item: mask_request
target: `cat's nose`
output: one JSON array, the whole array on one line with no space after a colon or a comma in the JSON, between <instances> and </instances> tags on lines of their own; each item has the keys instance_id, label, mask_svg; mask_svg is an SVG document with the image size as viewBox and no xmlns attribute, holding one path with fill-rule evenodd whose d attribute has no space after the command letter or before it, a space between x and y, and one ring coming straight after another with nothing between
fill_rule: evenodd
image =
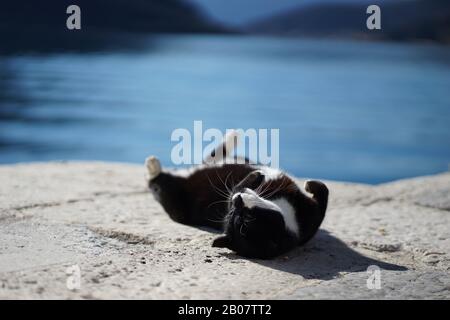
<instances>
[{"instance_id":1,"label":"cat's nose","mask_svg":"<svg viewBox=\"0 0 450 320\"><path fill-rule=\"evenodd\" d=\"M238 209L242 208L244 205L242 197L240 194L238 194L234 196L232 200L233 200L233 206Z\"/></svg>"}]
</instances>

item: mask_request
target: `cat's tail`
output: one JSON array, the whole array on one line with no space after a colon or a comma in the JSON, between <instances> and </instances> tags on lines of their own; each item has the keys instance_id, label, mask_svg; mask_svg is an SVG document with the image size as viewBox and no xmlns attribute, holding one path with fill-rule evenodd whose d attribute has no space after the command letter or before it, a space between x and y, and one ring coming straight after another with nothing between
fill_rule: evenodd
<instances>
[{"instance_id":1,"label":"cat's tail","mask_svg":"<svg viewBox=\"0 0 450 320\"><path fill-rule=\"evenodd\" d=\"M316 202L318 205L319 209L320 221L319 225L324 218L328 203L328 201L329 191L325 184L319 181L311 180L305 182L305 190L310 193L313 194L313 198Z\"/></svg>"},{"instance_id":2,"label":"cat's tail","mask_svg":"<svg viewBox=\"0 0 450 320\"><path fill-rule=\"evenodd\" d=\"M210 155L204 160L205 163L210 164L214 163L223 162L226 158L230 156L240 142L241 138L240 132L236 130L232 130L227 132L222 143L212 151Z\"/></svg>"}]
</instances>

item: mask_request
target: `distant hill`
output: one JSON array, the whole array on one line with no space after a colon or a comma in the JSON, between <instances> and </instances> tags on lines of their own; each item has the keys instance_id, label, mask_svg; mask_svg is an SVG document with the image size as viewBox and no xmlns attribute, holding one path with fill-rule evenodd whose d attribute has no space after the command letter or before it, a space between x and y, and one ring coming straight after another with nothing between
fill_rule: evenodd
<instances>
[{"instance_id":1,"label":"distant hill","mask_svg":"<svg viewBox=\"0 0 450 320\"><path fill-rule=\"evenodd\" d=\"M81 50L99 49L114 46L116 41L121 41L121 34L127 34L126 38L131 39L133 35L159 33L208 33L225 32L224 28L211 22L198 11L193 5L181 0L38 0L13 0L9 1L2 1L0 12L0 39L1 43L0 52L30 51ZM66 8L72 4L77 4L81 9L82 30L77 31L69 31L66 27Z\"/></svg>"},{"instance_id":2,"label":"distant hill","mask_svg":"<svg viewBox=\"0 0 450 320\"><path fill-rule=\"evenodd\" d=\"M252 23L245 28L247 32L253 33L292 36L311 36L344 37L393 40L400 41L427 40L450 43L450 0L406 0L404 1L372 1L360 4L350 3L322 3L308 5L271 17ZM378 4L381 9L381 22L382 30L367 30L366 25L367 16L366 11L368 4Z\"/></svg>"}]
</instances>

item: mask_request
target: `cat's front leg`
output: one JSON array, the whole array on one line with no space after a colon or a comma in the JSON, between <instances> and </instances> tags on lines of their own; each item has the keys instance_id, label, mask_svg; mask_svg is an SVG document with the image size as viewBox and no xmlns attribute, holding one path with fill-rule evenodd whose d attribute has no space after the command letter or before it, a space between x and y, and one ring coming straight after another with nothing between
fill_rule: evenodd
<instances>
[{"instance_id":1,"label":"cat's front leg","mask_svg":"<svg viewBox=\"0 0 450 320\"><path fill-rule=\"evenodd\" d=\"M235 191L239 192L246 188L248 188L254 190L258 188L263 182L265 178L264 173L260 170L256 170L251 172L242 180L235 186Z\"/></svg>"}]
</instances>

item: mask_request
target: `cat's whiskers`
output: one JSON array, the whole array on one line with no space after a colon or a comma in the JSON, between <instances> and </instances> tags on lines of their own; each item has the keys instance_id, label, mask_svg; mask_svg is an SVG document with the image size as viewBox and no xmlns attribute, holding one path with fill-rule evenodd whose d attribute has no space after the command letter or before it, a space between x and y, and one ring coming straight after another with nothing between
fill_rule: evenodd
<instances>
[{"instance_id":1,"label":"cat's whiskers","mask_svg":"<svg viewBox=\"0 0 450 320\"><path fill-rule=\"evenodd\" d=\"M261 185L257 185L259 186L254 190L258 196L260 195L262 186L263 186L263 184L259 184Z\"/></svg>"},{"instance_id":2,"label":"cat's whiskers","mask_svg":"<svg viewBox=\"0 0 450 320\"><path fill-rule=\"evenodd\" d=\"M209 209L212 205L220 203L227 203L229 202L228 198L227 200L220 200L213 202L212 203L208 205L208 207Z\"/></svg>"},{"instance_id":3,"label":"cat's whiskers","mask_svg":"<svg viewBox=\"0 0 450 320\"><path fill-rule=\"evenodd\" d=\"M267 199L271 197L275 194L285 189L289 186L289 181L285 180L283 180L282 184L278 187L270 192L270 193L263 195L262 196Z\"/></svg>"},{"instance_id":4,"label":"cat's whiskers","mask_svg":"<svg viewBox=\"0 0 450 320\"><path fill-rule=\"evenodd\" d=\"M259 197L263 198L264 199L265 199L264 194L270 187L273 181L274 180L270 180L269 182L262 191L257 193Z\"/></svg>"},{"instance_id":5,"label":"cat's whiskers","mask_svg":"<svg viewBox=\"0 0 450 320\"><path fill-rule=\"evenodd\" d=\"M231 215L231 211L228 212L224 215L226 216L220 217L220 219L219 220L215 220L210 218L205 218L208 220L213 222L222 223L226 223L224 222L228 223L228 222L230 218L229 218ZM219 214L217 211L216 214Z\"/></svg>"},{"instance_id":6,"label":"cat's whiskers","mask_svg":"<svg viewBox=\"0 0 450 320\"><path fill-rule=\"evenodd\" d=\"M233 213L231 209L226 213L226 215L224 217L224 221L226 221L228 223Z\"/></svg>"},{"instance_id":7,"label":"cat's whiskers","mask_svg":"<svg viewBox=\"0 0 450 320\"><path fill-rule=\"evenodd\" d=\"M213 184L209 176L207 175L206 175L209 182L212 187L213 187L217 194L225 198L226 199L230 198L229 197L229 194L227 194L222 190Z\"/></svg>"},{"instance_id":8,"label":"cat's whiskers","mask_svg":"<svg viewBox=\"0 0 450 320\"><path fill-rule=\"evenodd\" d=\"M228 179L232 172L233 171L230 171L225 180L225 183L222 179L218 173L218 171L216 168L216 172L215 170L217 176L219 180L223 185L229 194L230 192L231 194L231 191L226 184L227 179Z\"/></svg>"},{"instance_id":9,"label":"cat's whiskers","mask_svg":"<svg viewBox=\"0 0 450 320\"><path fill-rule=\"evenodd\" d=\"M224 185L230 195L231 195L232 191L232 190L229 189L227 185L228 178L231 176L232 172L233 171L230 171L225 180Z\"/></svg>"}]
</instances>

